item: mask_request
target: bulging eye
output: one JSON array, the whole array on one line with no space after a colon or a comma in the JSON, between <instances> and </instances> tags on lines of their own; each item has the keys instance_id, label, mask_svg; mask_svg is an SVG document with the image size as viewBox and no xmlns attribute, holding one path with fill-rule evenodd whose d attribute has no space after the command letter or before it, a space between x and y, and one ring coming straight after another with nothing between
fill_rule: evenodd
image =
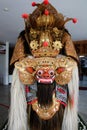
<instances>
[{"instance_id":1,"label":"bulging eye","mask_svg":"<svg viewBox=\"0 0 87 130\"><path fill-rule=\"evenodd\" d=\"M56 70L58 74L59 74L65 71L65 68L63 67L58 67L60 68L56 68L58 69Z\"/></svg>"},{"instance_id":2,"label":"bulging eye","mask_svg":"<svg viewBox=\"0 0 87 130\"><path fill-rule=\"evenodd\" d=\"M26 67L26 71L30 73L31 75L35 70L32 68L34 67Z\"/></svg>"},{"instance_id":3,"label":"bulging eye","mask_svg":"<svg viewBox=\"0 0 87 130\"><path fill-rule=\"evenodd\" d=\"M43 74L43 70L38 70L37 73L38 76L41 76Z\"/></svg>"},{"instance_id":4,"label":"bulging eye","mask_svg":"<svg viewBox=\"0 0 87 130\"><path fill-rule=\"evenodd\" d=\"M54 70L49 70L49 72L50 76L54 76Z\"/></svg>"}]
</instances>

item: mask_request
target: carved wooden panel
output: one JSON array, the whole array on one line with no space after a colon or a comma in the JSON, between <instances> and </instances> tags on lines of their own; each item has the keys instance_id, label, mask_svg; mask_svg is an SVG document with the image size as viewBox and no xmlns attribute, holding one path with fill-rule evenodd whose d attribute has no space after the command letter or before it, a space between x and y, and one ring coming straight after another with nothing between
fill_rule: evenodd
<instances>
[{"instance_id":1,"label":"carved wooden panel","mask_svg":"<svg viewBox=\"0 0 87 130\"><path fill-rule=\"evenodd\" d=\"M74 41L74 46L75 44L76 51L78 55L78 56L83 55L87 55L87 40L84 40L80 41Z\"/></svg>"}]
</instances>

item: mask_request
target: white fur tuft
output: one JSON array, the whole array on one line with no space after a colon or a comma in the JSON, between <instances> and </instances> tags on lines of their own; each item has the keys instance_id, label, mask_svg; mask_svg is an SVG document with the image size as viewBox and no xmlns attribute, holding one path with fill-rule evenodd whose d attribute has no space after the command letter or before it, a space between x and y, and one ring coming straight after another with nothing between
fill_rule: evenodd
<instances>
[{"instance_id":1,"label":"white fur tuft","mask_svg":"<svg viewBox=\"0 0 87 130\"><path fill-rule=\"evenodd\" d=\"M8 130L28 130L27 119L27 111L26 113L27 105L26 100L24 87L22 83L21 85L21 81L20 83L18 72L16 68L15 68L13 73L13 77L11 89L11 101L10 108L9 117L8 126Z\"/></svg>"},{"instance_id":2,"label":"white fur tuft","mask_svg":"<svg viewBox=\"0 0 87 130\"><path fill-rule=\"evenodd\" d=\"M68 84L69 93L69 97L72 99L74 99L73 107L70 101L68 101L68 104L66 108L65 109L63 121L62 128L62 130L78 130L78 93L79 87L78 89L79 85L79 81L78 76L79 78L78 73L78 68L76 67L73 71L72 78L70 82Z\"/></svg>"}]
</instances>

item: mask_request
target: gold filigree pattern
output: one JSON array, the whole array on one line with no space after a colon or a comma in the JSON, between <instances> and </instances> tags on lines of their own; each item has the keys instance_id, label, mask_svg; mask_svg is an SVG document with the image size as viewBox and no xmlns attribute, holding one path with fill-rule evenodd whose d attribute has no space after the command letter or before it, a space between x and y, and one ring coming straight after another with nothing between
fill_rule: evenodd
<instances>
[{"instance_id":1,"label":"gold filigree pattern","mask_svg":"<svg viewBox=\"0 0 87 130\"><path fill-rule=\"evenodd\" d=\"M18 60L21 59L22 59L27 55L24 53L24 49L23 42L24 42L20 37L17 41L16 45L14 49L13 56L12 56L10 64L12 64Z\"/></svg>"},{"instance_id":2,"label":"gold filigree pattern","mask_svg":"<svg viewBox=\"0 0 87 130\"><path fill-rule=\"evenodd\" d=\"M54 43L53 41L53 46L55 50L59 50L62 49L62 45L61 41L55 41Z\"/></svg>"},{"instance_id":3,"label":"gold filigree pattern","mask_svg":"<svg viewBox=\"0 0 87 130\"><path fill-rule=\"evenodd\" d=\"M33 109L41 119L46 120L51 119L59 109L60 105L60 102L56 101L58 100L56 99L54 93L53 95L53 104L52 105L48 107L41 106L37 103L39 102L37 100L34 104L33 102L32 106Z\"/></svg>"},{"instance_id":4,"label":"gold filigree pattern","mask_svg":"<svg viewBox=\"0 0 87 130\"><path fill-rule=\"evenodd\" d=\"M56 35L57 37L59 35L60 31L56 26L55 28L54 26L53 31Z\"/></svg>"},{"instance_id":5,"label":"gold filigree pattern","mask_svg":"<svg viewBox=\"0 0 87 130\"><path fill-rule=\"evenodd\" d=\"M36 50L37 49L39 45L38 46L38 41L34 40L30 42L30 46L32 50Z\"/></svg>"},{"instance_id":6,"label":"gold filigree pattern","mask_svg":"<svg viewBox=\"0 0 87 130\"><path fill-rule=\"evenodd\" d=\"M31 37L35 39L37 38L37 35L39 35L39 31L32 28L30 30L30 40L31 38Z\"/></svg>"},{"instance_id":7,"label":"gold filigree pattern","mask_svg":"<svg viewBox=\"0 0 87 130\"><path fill-rule=\"evenodd\" d=\"M51 56L49 57L54 57L58 55L60 51L61 48L62 50L62 45L61 41L60 41L55 39L58 39L62 40L58 37L62 37L60 36L59 36L61 31L59 30L55 27L54 29L55 33L53 34L56 36L58 34L57 38L54 39L56 40L54 41L52 36L51 33L53 30L38 31L37 29L38 38L34 38L33 35L35 34L36 36L36 30L32 29L30 30L30 34L31 38L29 39L31 39L30 44L31 51L33 56L36 57L44 57L45 56L46 57ZM44 42L47 42L47 46L44 46Z\"/></svg>"},{"instance_id":8,"label":"gold filigree pattern","mask_svg":"<svg viewBox=\"0 0 87 130\"><path fill-rule=\"evenodd\" d=\"M55 20L53 15L52 14L48 15L42 14L44 15L40 15L36 20L37 26L41 27L44 26L52 26L50 25L54 24Z\"/></svg>"},{"instance_id":9,"label":"gold filigree pattern","mask_svg":"<svg viewBox=\"0 0 87 130\"><path fill-rule=\"evenodd\" d=\"M71 81L72 73L73 69L77 66L76 62L71 58L70 57L62 56L58 56L57 58L45 57L38 58L28 57L21 61L15 63L15 67L19 70L20 73L21 71L21 81L25 84L31 84L30 80L31 78L34 83L35 79L34 81L35 78L36 80L35 75L37 71L37 70L42 69L47 69L45 68L53 69L55 73L55 80L58 84L63 85L69 83L70 79ZM32 67L34 70L34 72L32 74L26 71L27 66L28 67ZM60 68L64 68L62 72L61 70L61 73L57 73L59 72L56 70ZM27 83L26 81L27 79Z\"/></svg>"}]
</instances>

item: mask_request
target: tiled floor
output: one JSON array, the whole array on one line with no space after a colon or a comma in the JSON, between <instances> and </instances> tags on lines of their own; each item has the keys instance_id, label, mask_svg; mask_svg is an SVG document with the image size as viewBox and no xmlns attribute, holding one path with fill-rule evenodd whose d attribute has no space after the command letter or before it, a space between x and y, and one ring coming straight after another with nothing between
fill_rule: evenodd
<instances>
[{"instance_id":1,"label":"tiled floor","mask_svg":"<svg viewBox=\"0 0 87 130\"><path fill-rule=\"evenodd\" d=\"M1 128L6 120L7 120L8 116L9 107L8 109L8 107L10 103L10 86L11 85L7 86L0 85L0 130ZM87 90L80 90L79 95L79 113L85 122L86 124L87 122ZM80 86L83 87L87 87L87 77L85 76L84 76L82 81L80 81Z\"/></svg>"},{"instance_id":2,"label":"tiled floor","mask_svg":"<svg viewBox=\"0 0 87 130\"><path fill-rule=\"evenodd\" d=\"M6 86L0 85L0 128L3 126L6 121L8 117L9 106L10 102L10 86Z\"/></svg>"},{"instance_id":3,"label":"tiled floor","mask_svg":"<svg viewBox=\"0 0 87 130\"><path fill-rule=\"evenodd\" d=\"M85 92L84 90L82 91L80 90L79 94L80 92L79 96L80 94L79 99L79 113L87 125L87 89Z\"/></svg>"},{"instance_id":4,"label":"tiled floor","mask_svg":"<svg viewBox=\"0 0 87 130\"><path fill-rule=\"evenodd\" d=\"M87 76L85 76L84 75L83 80L80 81L80 85L81 87L83 90L80 90L79 93L79 112L81 116L87 125L87 123ZM84 89L82 88L86 88L86 89Z\"/></svg>"}]
</instances>

